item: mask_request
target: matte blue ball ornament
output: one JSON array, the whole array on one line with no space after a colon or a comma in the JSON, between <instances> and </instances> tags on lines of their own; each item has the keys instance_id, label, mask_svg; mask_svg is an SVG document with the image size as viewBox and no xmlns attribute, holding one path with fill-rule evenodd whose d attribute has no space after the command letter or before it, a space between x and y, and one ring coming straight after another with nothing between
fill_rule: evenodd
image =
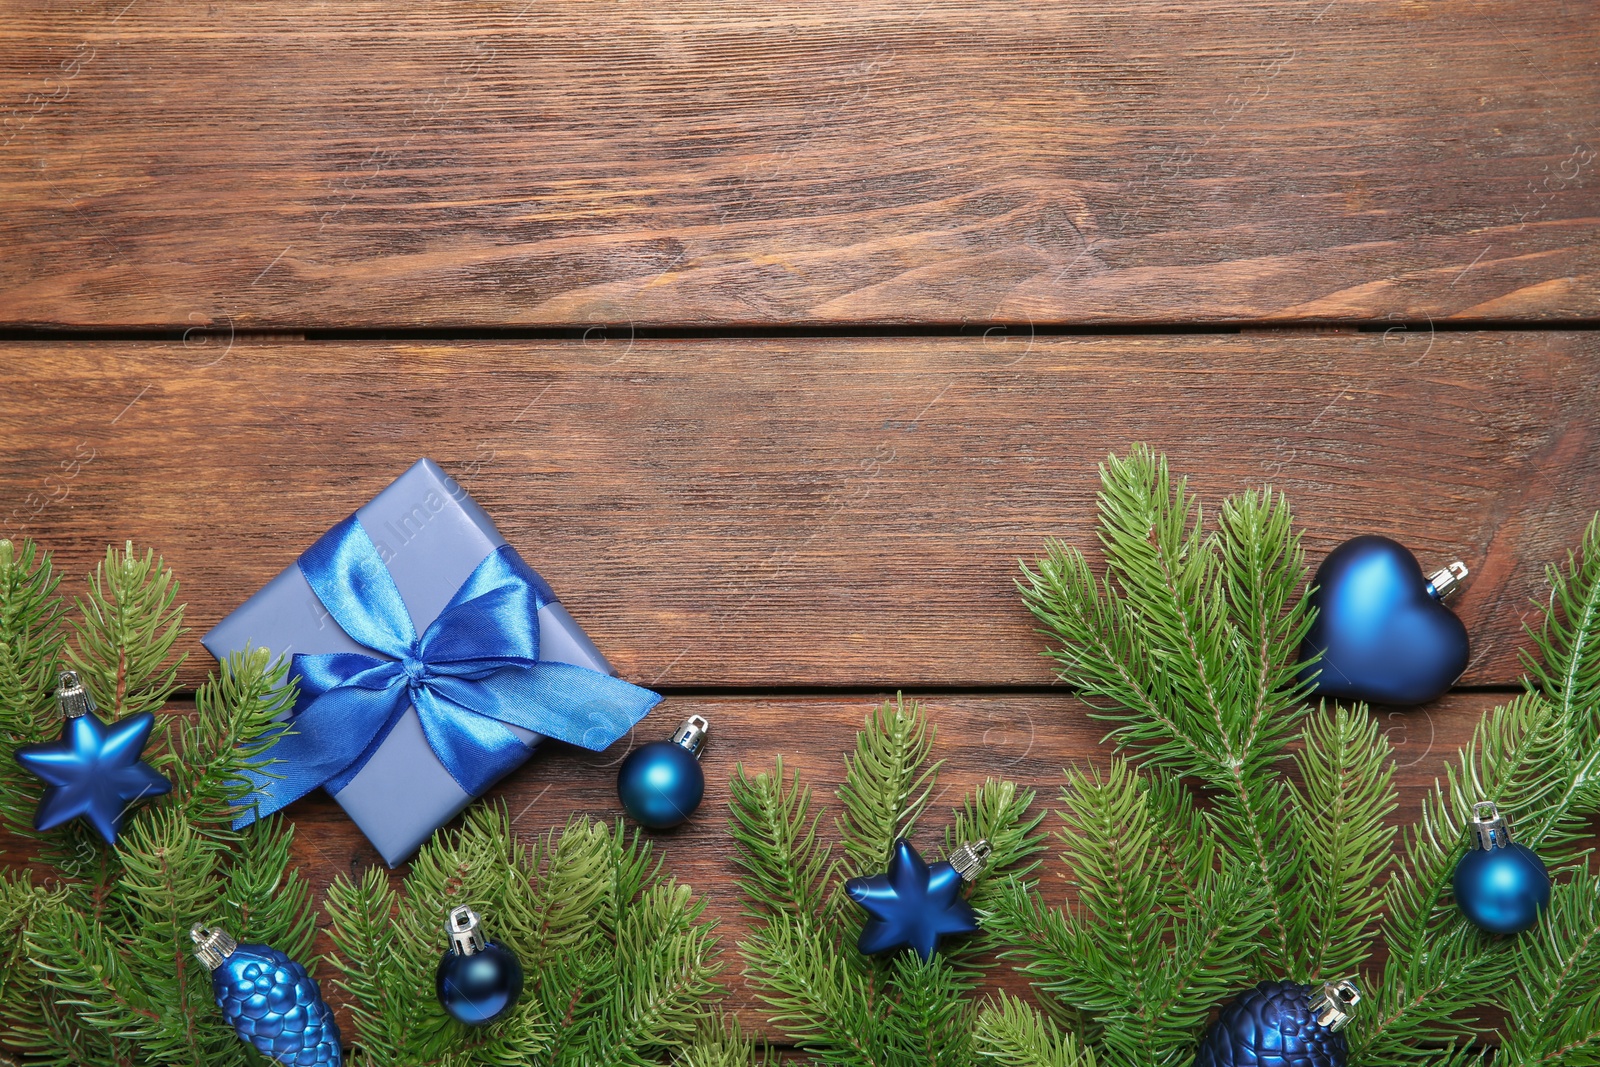
<instances>
[{"instance_id":1,"label":"matte blue ball ornament","mask_svg":"<svg viewBox=\"0 0 1600 1067\"><path fill-rule=\"evenodd\" d=\"M225 1020L241 1038L264 1055L287 1067L340 1067L342 1060L340 1034L332 1011L323 1000L318 987L303 966L276 949L260 944L240 944L223 930L196 924L190 931L197 957L211 973L214 997Z\"/></svg>"},{"instance_id":2,"label":"matte blue ball ornament","mask_svg":"<svg viewBox=\"0 0 1600 1067\"><path fill-rule=\"evenodd\" d=\"M14 753L18 763L47 784L35 817L34 828L45 832L78 817L86 819L109 845L114 845L130 808L139 800L169 793L172 783L140 758L154 723L154 714L145 711L108 724L97 717L93 699L75 671L62 671L55 696L65 723L57 740L23 746Z\"/></svg>"},{"instance_id":3,"label":"matte blue ball ornament","mask_svg":"<svg viewBox=\"0 0 1600 1067\"><path fill-rule=\"evenodd\" d=\"M503 945L486 940L481 930L479 916L469 907L461 906L451 911L446 926L453 947L442 957L436 972L436 992L443 1008L457 1021L470 1026L487 1024L502 1016L517 1002L523 987L523 970L517 957Z\"/></svg>"},{"instance_id":4,"label":"matte blue ball ornament","mask_svg":"<svg viewBox=\"0 0 1600 1067\"><path fill-rule=\"evenodd\" d=\"M975 880L992 853L989 844L984 839L957 847L949 862L938 862L930 866L905 839L895 840L887 874L848 879L845 892L866 910L870 917L859 936L858 947L863 954L876 955L911 947L925 962L933 956L943 936L974 933L980 928L975 912L961 894L966 885Z\"/></svg>"},{"instance_id":5,"label":"matte blue ball ornament","mask_svg":"<svg viewBox=\"0 0 1600 1067\"><path fill-rule=\"evenodd\" d=\"M627 813L640 824L651 829L667 829L679 825L690 817L702 801L706 781L698 757L709 730L709 721L696 714L684 720L669 741L651 742L632 752L620 765L617 782L618 797Z\"/></svg>"},{"instance_id":6,"label":"matte blue ball ornament","mask_svg":"<svg viewBox=\"0 0 1600 1067\"><path fill-rule=\"evenodd\" d=\"M1468 919L1483 930L1497 934L1516 934L1530 929L1549 902L1552 883L1541 859L1525 846L1513 842L1509 823L1492 801L1474 805L1474 817L1469 826L1473 847L1460 859L1454 873L1453 885L1456 902Z\"/></svg>"},{"instance_id":7,"label":"matte blue ball ornament","mask_svg":"<svg viewBox=\"0 0 1600 1067\"><path fill-rule=\"evenodd\" d=\"M1425 577L1414 555L1391 538L1366 534L1345 542L1332 551L1317 570L1310 602L1318 612L1303 644L1302 661L1322 652L1322 659L1305 667L1301 678L1316 676L1316 692L1321 696L1408 707L1430 701L1445 692L1466 669L1470 648L1464 624L1443 604L1469 572L1459 560Z\"/></svg>"},{"instance_id":8,"label":"matte blue ball ornament","mask_svg":"<svg viewBox=\"0 0 1600 1067\"><path fill-rule=\"evenodd\" d=\"M1344 1030L1361 995L1352 980L1323 984L1320 989L1287 981L1264 981L1227 1004L1198 1047L1193 1067L1345 1067L1349 1053Z\"/></svg>"}]
</instances>

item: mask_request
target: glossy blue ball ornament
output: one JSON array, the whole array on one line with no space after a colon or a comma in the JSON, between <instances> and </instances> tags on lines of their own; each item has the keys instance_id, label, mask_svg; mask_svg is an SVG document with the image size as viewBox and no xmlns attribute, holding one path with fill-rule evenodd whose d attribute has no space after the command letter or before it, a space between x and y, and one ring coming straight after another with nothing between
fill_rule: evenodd
<instances>
[{"instance_id":1,"label":"glossy blue ball ornament","mask_svg":"<svg viewBox=\"0 0 1600 1067\"><path fill-rule=\"evenodd\" d=\"M522 991L524 977L520 962L510 950L498 943L484 940L478 915L468 907L458 907L451 912L447 925L453 946L441 959L436 972L436 993L441 1004L454 1019L469 1026L485 1025L499 1018L516 1003Z\"/></svg>"},{"instance_id":2,"label":"glossy blue ball ornament","mask_svg":"<svg viewBox=\"0 0 1600 1067\"><path fill-rule=\"evenodd\" d=\"M1511 840L1510 827L1491 802L1476 805L1474 818L1469 828L1473 836L1473 847L1460 859L1453 875L1453 889L1458 906L1469 920L1488 933L1517 934L1532 928L1549 903L1551 888L1548 872L1540 858L1528 848Z\"/></svg>"},{"instance_id":3,"label":"glossy blue ball ornament","mask_svg":"<svg viewBox=\"0 0 1600 1067\"><path fill-rule=\"evenodd\" d=\"M1316 691L1320 696L1407 707L1431 701L1446 691L1466 669L1470 647L1465 626L1442 602L1468 572L1459 562L1426 577L1413 554L1392 539L1368 534L1343 543L1329 554L1317 571L1310 603L1318 612L1303 644L1302 661L1322 652L1321 660L1306 665L1302 678L1316 677Z\"/></svg>"},{"instance_id":4,"label":"glossy blue ball ornament","mask_svg":"<svg viewBox=\"0 0 1600 1067\"><path fill-rule=\"evenodd\" d=\"M709 722L701 716L692 716L683 722L670 740L649 743L631 753L619 768L617 782L618 797L627 813L640 824L651 829L668 829L681 824L691 816L704 798L705 779L698 758L709 728Z\"/></svg>"},{"instance_id":5,"label":"glossy blue ball ornament","mask_svg":"<svg viewBox=\"0 0 1600 1067\"><path fill-rule=\"evenodd\" d=\"M114 845L129 811L137 801L171 792L171 782L141 759L155 719L150 712L138 713L109 724L96 717L94 700L73 670L61 672L55 696L65 722L57 740L19 747L14 754L18 764L47 783L34 822L35 830L46 831L80 817L89 823L109 845Z\"/></svg>"},{"instance_id":6,"label":"glossy blue ball ornament","mask_svg":"<svg viewBox=\"0 0 1600 1067\"><path fill-rule=\"evenodd\" d=\"M1346 1067L1349 1046L1342 1030L1360 996L1350 981L1326 984L1319 991L1297 983L1264 981L1227 1004L1198 1047L1193 1067Z\"/></svg>"},{"instance_id":7,"label":"glossy blue ball ornament","mask_svg":"<svg viewBox=\"0 0 1600 1067\"><path fill-rule=\"evenodd\" d=\"M290 1067L340 1067L342 1060L340 1035L332 1010L321 997L318 986L301 965L277 949L261 944L239 944L223 930L197 925L190 930L197 957L211 972L214 997L223 1017L240 1038L277 1063Z\"/></svg>"}]
</instances>

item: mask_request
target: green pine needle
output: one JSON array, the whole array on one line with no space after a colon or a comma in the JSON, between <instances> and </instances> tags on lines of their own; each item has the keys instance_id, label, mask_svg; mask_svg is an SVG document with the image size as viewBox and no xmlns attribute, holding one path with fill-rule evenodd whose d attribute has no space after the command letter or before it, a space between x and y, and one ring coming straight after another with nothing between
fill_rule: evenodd
<instances>
[{"instance_id":1,"label":"green pine needle","mask_svg":"<svg viewBox=\"0 0 1600 1067\"><path fill-rule=\"evenodd\" d=\"M893 702L886 702L868 722L868 728L858 733L855 753L846 759L846 779L838 794L846 807L838 823L848 875L859 876L884 870L896 839L910 836L926 804L940 764L927 764L936 735L916 701L908 706L899 693Z\"/></svg>"},{"instance_id":2,"label":"green pine needle","mask_svg":"<svg viewBox=\"0 0 1600 1067\"><path fill-rule=\"evenodd\" d=\"M1303 749L1294 756L1301 784L1292 784L1293 839L1303 859L1293 921L1295 954L1301 962L1293 976L1306 981L1318 975L1337 976L1354 975L1371 954L1383 901L1380 885L1390 867L1395 828L1388 824L1397 806L1391 748L1366 708L1336 707L1308 720Z\"/></svg>"},{"instance_id":3,"label":"green pine needle","mask_svg":"<svg viewBox=\"0 0 1600 1067\"><path fill-rule=\"evenodd\" d=\"M1002 993L979 1013L975 1026L975 1050L982 1064L991 1061L998 1067L1095 1067L1095 1055L1071 1034L1064 1032L1051 1021L1030 1008L1019 998Z\"/></svg>"},{"instance_id":4,"label":"green pine needle","mask_svg":"<svg viewBox=\"0 0 1600 1067\"><path fill-rule=\"evenodd\" d=\"M179 587L169 568L149 550L140 558L130 541L121 552L109 547L105 559L89 577L87 595L75 601L79 616L73 623L74 641L66 655L96 699L103 717L113 720L144 711L159 712L172 694L184 655L172 656L177 639L188 631L182 624L183 606L175 603Z\"/></svg>"},{"instance_id":5,"label":"green pine needle","mask_svg":"<svg viewBox=\"0 0 1600 1067\"><path fill-rule=\"evenodd\" d=\"M8 540L0 540L0 816L14 832L29 833L40 794L40 783L14 761L15 748L45 740L60 728L52 695L64 643L62 600L55 594L59 581L49 557L28 540L19 546Z\"/></svg>"}]
</instances>

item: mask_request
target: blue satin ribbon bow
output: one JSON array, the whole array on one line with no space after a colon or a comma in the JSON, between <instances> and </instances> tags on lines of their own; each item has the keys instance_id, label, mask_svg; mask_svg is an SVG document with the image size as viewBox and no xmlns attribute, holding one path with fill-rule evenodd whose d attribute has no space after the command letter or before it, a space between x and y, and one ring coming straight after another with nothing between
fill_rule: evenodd
<instances>
[{"instance_id":1,"label":"blue satin ribbon bow","mask_svg":"<svg viewBox=\"0 0 1600 1067\"><path fill-rule=\"evenodd\" d=\"M236 829L278 810L322 785L335 794L355 777L409 707L415 707L429 745L450 775L469 795L476 796L525 759L528 746L507 724L599 752L619 738L662 698L657 694L590 668L539 659L539 608L554 601L547 587L510 546L501 546L480 563L420 638L393 578L369 535L353 514L319 539L297 561L307 581L332 618L353 640L377 653L294 654L291 671L301 679L296 705L271 753L277 778L251 772L254 791L244 802L252 808L233 823Z\"/></svg>"}]
</instances>

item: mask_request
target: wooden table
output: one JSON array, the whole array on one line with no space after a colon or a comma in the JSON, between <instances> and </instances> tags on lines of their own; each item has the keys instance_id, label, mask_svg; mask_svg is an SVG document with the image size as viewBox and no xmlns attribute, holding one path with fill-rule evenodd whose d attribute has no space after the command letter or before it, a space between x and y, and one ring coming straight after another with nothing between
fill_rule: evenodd
<instances>
[{"instance_id":1,"label":"wooden table","mask_svg":"<svg viewBox=\"0 0 1600 1067\"><path fill-rule=\"evenodd\" d=\"M919 0L909 3L404 3L8 2L0 15L0 535L37 537L75 574L124 537L158 548L181 575L191 628L182 682L192 690L211 663L195 638L420 455L457 475L548 580L625 676L669 694L633 744L695 711L713 720L707 803L695 823L658 839L671 870L708 895L729 945L741 935L723 826L730 770L783 758L826 787L866 711L901 688L931 705L950 793L997 773L1052 794L1064 763L1108 759L1080 704L1053 681L1012 580L1050 535L1090 545L1096 461L1140 439L1164 450L1209 498L1268 481L1291 494L1313 558L1357 531L1387 532L1434 565L1460 557L1474 573L1457 605L1476 647L1458 691L1421 711L1385 713L1408 814L1481 713L1518 685L1520 631L1542 579L1600 503L1599 40L1587 5L1550 0L1193 2ZM551 745L495 790L531 836L580 811L614 817L614 752L596 757ZM319 888L378 859L338 809L319 797L296 807L298 856Z\"/></svg>"}]
</instances>

